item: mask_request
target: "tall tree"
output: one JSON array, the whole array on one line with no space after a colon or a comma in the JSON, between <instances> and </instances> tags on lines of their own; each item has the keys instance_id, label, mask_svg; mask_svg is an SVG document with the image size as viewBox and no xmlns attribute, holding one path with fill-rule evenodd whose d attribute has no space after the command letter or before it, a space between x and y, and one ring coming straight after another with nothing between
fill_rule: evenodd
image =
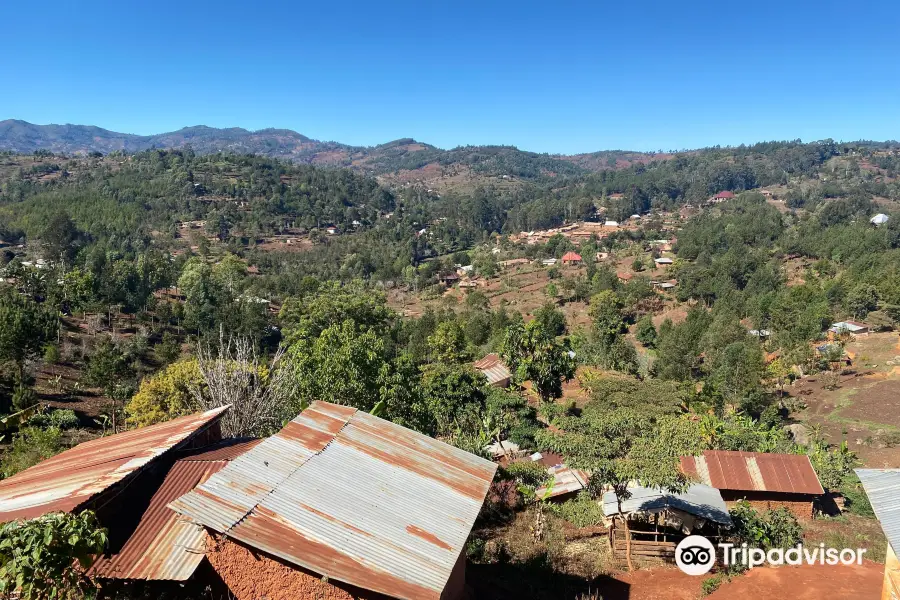
<instances>
[{"instance_id":1,"label":"tall tree","mask_svg":"<svg viewBox=\"0 0 900 600\"><path fill-rule=\"evenodd\" d=\"M574 377L576 364L567 339L559 340L538 321L533 320L524 326L517 322L508 328L501 346L501 355L519 382L530 380L542 401L548 401L562 396L562 383Z\"/></svg>"}]
</instances>

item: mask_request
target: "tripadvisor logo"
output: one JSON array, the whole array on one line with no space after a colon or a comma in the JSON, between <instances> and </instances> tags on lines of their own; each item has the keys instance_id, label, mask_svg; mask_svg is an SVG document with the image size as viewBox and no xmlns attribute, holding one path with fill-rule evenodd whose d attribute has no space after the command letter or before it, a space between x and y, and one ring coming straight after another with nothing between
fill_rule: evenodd
<instances>
[{"instance_id":1,"label":"tripadvisor logo","mask_svg":"<svg viewBox=\"0 0 900 600\"><path fill-rule=\"evenodd\" d=\"M867 549L835 548L826 548L824 543L817 546L807 547L802 544L787 549L775 548L767 551L761 548L751 548L745 543L738 546L728 543L721 543L716 546L707 538L697 535L692 535L683 539L675 548L675 560L678 567L686 574L696 576L707 574L716 563L717 549L723 566L741 565L748 568L764 565L776 566L810 564L833 565L842 564L846 565L861 564Z\"/></svg>"}]
</instances>

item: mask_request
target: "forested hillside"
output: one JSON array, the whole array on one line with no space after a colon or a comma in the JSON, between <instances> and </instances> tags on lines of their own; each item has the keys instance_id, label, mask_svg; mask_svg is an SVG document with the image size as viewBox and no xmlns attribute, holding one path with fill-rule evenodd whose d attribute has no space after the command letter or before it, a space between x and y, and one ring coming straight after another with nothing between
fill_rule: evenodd
<instances>
[{"instance_id":1,"label":"forested hillside","mask_svg":"<svg viewBox=\"0 0 900 600\"><path fill-rule=\"evenodd\" d=\"M351 169L191 147L72 155L47 151L0 154L0 414L7 415L0 441L0 477L10 477L79 441L160 422L212 406L233 405L226 436L266 436L318 399L352 406L479 454L501 440L590 473L580 496L546 506L536 491L552 482L545 467L524 460L502 466L466 555L475 565L497 564L490 548L502 543L508 564L528 567L536 555L547 564L536 581L525 578L515 585L553 587L558 576L580 585L614 565L564 532L593 537L605 523L597 502L601 489L625 496L629 482L680 490L689 485L678 459L711 449L806 454L824 488L843 497L848 515L803 532L808 536L847 535L872 526L871 512L851 468L896 460L900 422L871 397L890 403L900 389L900 356L894 331L900 328L900 150L892 143L778 142L730 149L712 148L651 158L596 154L592 173L575 162L501 147L442 150L400 139ZM437 165L491 175L442 191L401 179L400 174ZM732 514L755 523L786 523L792 545L804 530L788 512L745 507ZM507 381L488 385L487 373L500 362L508 371ZM866 338L831 325L852 320ZM750 534L738 525L729 535L736 544ZM881 538L866 538L861 547L884 548Z\"/></svg>"}]
</instances>

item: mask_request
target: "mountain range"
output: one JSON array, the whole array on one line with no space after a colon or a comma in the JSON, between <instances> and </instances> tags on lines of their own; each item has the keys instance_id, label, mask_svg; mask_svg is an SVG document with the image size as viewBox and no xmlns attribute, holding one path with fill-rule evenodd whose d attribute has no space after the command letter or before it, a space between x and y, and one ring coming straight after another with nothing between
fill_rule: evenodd
<instances>
[{"instance_id":1,"label":"mountain range","mask_svg":"<svg viewBox=\"0 0 900 600\"><path fill-rule=\"evenodd\" d=\"M424 181L457 176L477 175L529 180L575 175L601 170L626 167L635 162L646 162L661 155L624 151L606 151L568 156L543 154L523 151L511 146L463 146L447 150L406 138L371 147L365 147L315 140L291 130L270 128L254 131L238 128L215 128L201 125L183 128L177 131L145 136L116 132L89 125L38 125L13 119L0 121L0 150L29 154L39 150L68 154L121 151L131 153L152 149L182 148L188 146L198 153L230 152L256 154L308 164L350 168L356 171L377 176L389 175L398 182L417 180Z\"/></svg>"}]
</instances>

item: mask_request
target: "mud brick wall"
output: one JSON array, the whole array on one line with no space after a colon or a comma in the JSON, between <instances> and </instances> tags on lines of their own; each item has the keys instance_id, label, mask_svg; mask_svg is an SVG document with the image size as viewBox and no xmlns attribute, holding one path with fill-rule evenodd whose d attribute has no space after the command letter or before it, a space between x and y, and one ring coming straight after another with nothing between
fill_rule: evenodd
<instances>
[{"instance_id":1,"label":"mud brick wall","mask_svg":"<svg viewBox=\"0 0 900 600\"><path fill-rule=\"evenodd\" d=\"M800 520L812 520L814 510L814 497L807 495L758 492L734 492L722 490L722 495L729 510L742 499L749 503L751 507L758 511L774 510L780 508L786 508Z\"/></svg>"},{"instance_id":2,"label":"mud brick wall","mask_svg":"<svg viewBox=\"0 0 900 600\"><path fill-rule=\"evenodd\" d=\"M320 575L309 572L250 548L238 542L220 537L216 538L211 537L207 550L207 559L218 576L237 600L258 600L262 598L269 600L388 600L386 596L333 581L329 581ZM460 600L465 594L465 554L461 553L440 600Z\"/></svg>"}]
</instances>

